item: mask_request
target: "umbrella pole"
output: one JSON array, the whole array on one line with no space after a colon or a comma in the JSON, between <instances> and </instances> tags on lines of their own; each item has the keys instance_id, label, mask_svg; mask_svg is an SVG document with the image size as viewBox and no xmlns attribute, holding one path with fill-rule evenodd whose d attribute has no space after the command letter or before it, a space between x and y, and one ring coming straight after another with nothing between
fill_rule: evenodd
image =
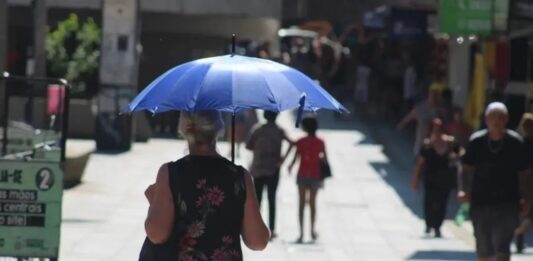
<instances>
[{"instance_id":1,"label":"umbrella pole","mask_svg":"<svg viewBox=\"0 0 533 261\"><path fill-rule=\"evenodd\" d=\"M232 120L231 125L232 123L231 134L231 157L232 163L235 163L235 111L233 111L232 114ZM231 55L233 56L235 53L235 41L236 35L234 34L232 34L232 48Z\"/></svg>"},{"instance_id":2,"label":"umbrella pole","mask_svg":"<svg viewBox=\"0 0 533 261\"><path fill-rule=\"evenodd\" d=\"M231 157L232 163L235 163L235 112L232 113L232 118L231 122L232 126L231 131Z\"/></svg>"},{"instance_id":3,"label":"umbrella pole","mask_svg":"<svg viewBox=\"0 0 533 261\"><path fill-rule=\"evenodd\" d=\"M235 163L235 112L232 112L231 115L231 162L234 163ZM231 35L231 55L233 56L235 53L235 34Z\"/></svg>"},{"instance_id":4,"label":"umbrella pole","mask_svg":"<svg viewBox=\"0 0 533 261\"><path fill-rule=\"evenodd\" d=\"M233 56L235 54L236 36L235 34L232 34L232 44L231 55Z\"/></svg>"}]
</instances>

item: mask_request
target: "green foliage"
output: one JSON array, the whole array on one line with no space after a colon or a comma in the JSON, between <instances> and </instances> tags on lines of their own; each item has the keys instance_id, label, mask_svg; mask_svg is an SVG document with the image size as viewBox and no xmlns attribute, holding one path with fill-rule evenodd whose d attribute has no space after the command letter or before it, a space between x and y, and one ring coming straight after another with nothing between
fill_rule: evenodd
<instances>
[{"instance_id":1,"label":"green foliage","mask_svg":"<svg viewBox=\"0 0 533 261\"><path fill-rule=\"evenodd\" d=\"M67 19L59 23L55 29L47 34L45 45L47 58L50 70L55 76L64 78L71 83L75 91L85 91L86 79L97 69L99 65L101 34L101 30L92 18L88 18L86 22L80 25L79 19L76 14L71 13Z\"/></svg>"}]
</instances>

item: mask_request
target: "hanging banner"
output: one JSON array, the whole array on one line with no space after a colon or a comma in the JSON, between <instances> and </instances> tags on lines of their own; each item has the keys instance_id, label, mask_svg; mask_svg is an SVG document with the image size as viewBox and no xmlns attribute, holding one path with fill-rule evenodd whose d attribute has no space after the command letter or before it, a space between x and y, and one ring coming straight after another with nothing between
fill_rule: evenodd
<instances>
[{"instance_id":1,"label":"hanging banner","mask_svg":"<svg viewBox=\"0 0 533 261\"><path fill-rule=\"evenodd\" d=\"M510 12L513 19L533 19L533 0L513 0Z\"/></svg>"},{"instance_id":2,"label":"hanging banner","mask_svg":"<svg viewBox=\"0 0 533 261\"><path fill-rule=\"evenodd\" d=\"M440 32L447 33L454 35L464 35L468 34L479 35L488 35L492 33L493 13L493 0L441 0L439 10L439 18Z\"/></svg>"}]
</instances>

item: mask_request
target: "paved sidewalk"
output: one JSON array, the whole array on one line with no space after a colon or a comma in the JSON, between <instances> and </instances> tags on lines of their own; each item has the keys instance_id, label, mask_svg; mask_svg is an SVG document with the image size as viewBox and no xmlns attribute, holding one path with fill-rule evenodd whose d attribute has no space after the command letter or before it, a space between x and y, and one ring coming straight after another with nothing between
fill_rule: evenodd
<instances>
[{"instance_id":1,"label":"paved sidewalk","mask_svg":"<svg viewBox=\"0 0 533 261\"><path fill-rule=\"evenodd\" d=\"M245 251L245 260L441 260L474 260L473 247L448 226L443 229L443 240L423 237L424 223L402 200L391 182L400 182L390 178L395 169L372 138L349 128L345 130L320 130L319 135L325 138L334 176L326 182L325 187L318 195L318 230L321 236L316 243L292 244L298 235L297 216L297 190L294 176L289 176L284 166L278 192L278 214L277 225L279 237L262 252ZM143 223L148 205L143 194L145 188L155 180L155 174L161 163L174 160L186 153L185 142L176 140L164 139L152 139L147 143L136 143L130 152L119 154L92 154L81 185L64 192L63 202L63 221L61 239L60 260L136 260L144 237ZM278 120L289 132L290 137L301 137L301 133L293 128L294 123L289 114L285 113ZM518 256L512 260L531 260L533 253L529 251L528 255ZM242 153L241 165L250 161L250 153ZM229 149L226 143L220 143L220 152L225 154ZM86 141L74 141L71 146L76 146L76 142L85 146Z\"/></svg>"}]
</instances>

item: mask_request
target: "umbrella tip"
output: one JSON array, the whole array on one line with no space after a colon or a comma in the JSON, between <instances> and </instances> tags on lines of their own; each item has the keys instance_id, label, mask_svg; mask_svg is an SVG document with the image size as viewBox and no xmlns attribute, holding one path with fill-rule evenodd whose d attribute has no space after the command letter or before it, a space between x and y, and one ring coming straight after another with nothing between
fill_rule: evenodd
<instances>
[{"instance_id":1,"label":"umbrella tip","mask_svg":"<svg viewBox=\"0 0 533 261\"><path fill-rule=\"evenodd\" d=\"M231 55L234 55L235 53L236 38L236 34L232 34L232 44Z\"/></svg>"}]
</instances>

